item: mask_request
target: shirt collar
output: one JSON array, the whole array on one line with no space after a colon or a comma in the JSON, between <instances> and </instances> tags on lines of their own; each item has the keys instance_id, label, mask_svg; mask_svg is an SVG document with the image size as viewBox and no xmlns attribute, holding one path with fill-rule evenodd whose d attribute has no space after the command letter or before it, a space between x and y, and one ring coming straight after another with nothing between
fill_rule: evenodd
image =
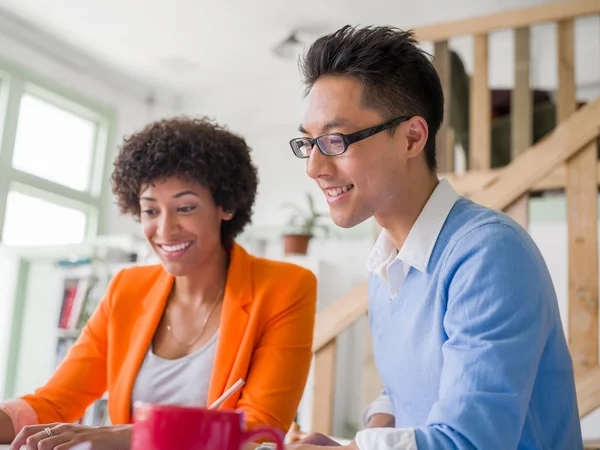
<instances>
[{"instance_id":1,"label":"shirt collar","mask_svg":"<svg viewBox=\"0 0 600 450\"><path fill-rule=\"evenodd\" d=\"M367 269L387 281L387 269L389 265L398 259L420 271L425 272L434 247L440 232L454 204L459 196L447 180L442 178L431 195L410 231L399 253L384 228L382 230L368 257L367 264Z\"/></svg>"}]
</instances>

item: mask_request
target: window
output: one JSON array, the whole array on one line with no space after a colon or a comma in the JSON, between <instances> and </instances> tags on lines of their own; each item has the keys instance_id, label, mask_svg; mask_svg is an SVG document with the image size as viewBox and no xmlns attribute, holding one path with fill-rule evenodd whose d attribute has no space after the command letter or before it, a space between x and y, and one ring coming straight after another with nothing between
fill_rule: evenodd
<instances>
[{"instance_id":1,"label":"window","mask_svg":"<svg viewBox=\"0 0 600 450\"><path fill-rule=\"evenodd\" d=\"M12 165L14 168L78 190L84 191L89 187L91 172L92 157L94 152L94 135L97 128L93 122L28 94L24 94L21 99Z\"/></svg>"},{"instance_id":2,"label":"window","mask_svg":"<svg viewBox=\"0 0 600 450\"><path fill-rule=\"evenodd\" d=\"M106 189L104 167L113 115L111 110L2 61L0 65L0 242L5 245L27 246L34 245L42 246L79 243L94 235L98 228L98 215Z\"/></svg>"},{"instance_id":3,"label":"window","mask_svg":"<svg viewBox=\"0 0 600 450\"><path fill-rule=\"evenodd\" d=\"M48 245L75 244L81 242L86 236L86 216L83 211L61 205L30 195L25 194L15 189L11 189L8 194L3 233L3 244L21 246L30 245Z\"/></svg>"}]
</instances>

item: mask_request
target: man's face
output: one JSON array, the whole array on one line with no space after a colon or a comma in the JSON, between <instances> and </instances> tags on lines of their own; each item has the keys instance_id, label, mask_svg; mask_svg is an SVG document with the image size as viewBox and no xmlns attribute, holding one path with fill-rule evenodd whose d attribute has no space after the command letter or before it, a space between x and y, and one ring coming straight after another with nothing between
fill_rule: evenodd
<instances>
[{"instance_id":1,"label":"man's face","mask_svg":"<svg viewBox=\"0 0 600 450\"><path fill-rule=\"evenodd\" d=\"M407 165L407 123L398 126L393 134L384 131L350 145L344 154L333 156L326 156L315 147L307 160L306 173L315 180L326 196L333 221L339 226L349 228L361 223L374 215L382 213L393 207L394 199L401 193ZM308 97L308 107L301 126L305 137L314 138L323 134L337 132L347 134L386 122L378 111L365 107L363 100L363 84L354 78L327 76L319 79L314 85Z\"/></svg>"}]
</instances>

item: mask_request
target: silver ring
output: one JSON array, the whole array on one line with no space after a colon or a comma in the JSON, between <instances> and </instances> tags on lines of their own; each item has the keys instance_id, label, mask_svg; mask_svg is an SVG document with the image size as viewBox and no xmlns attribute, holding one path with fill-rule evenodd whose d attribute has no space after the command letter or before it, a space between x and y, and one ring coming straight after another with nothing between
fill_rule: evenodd
<instances>
[{"instance_id":1,"label":"silver ring","mask_svg":"<svg viewBox=\"0 0 600 450\"><path fill-rule=\"evenodd\" d=\"M53 435L52 431L51 429L47 427L48 428L44 428L44 430L48 437L52 437Z\"/></svg>"}]
</instances>

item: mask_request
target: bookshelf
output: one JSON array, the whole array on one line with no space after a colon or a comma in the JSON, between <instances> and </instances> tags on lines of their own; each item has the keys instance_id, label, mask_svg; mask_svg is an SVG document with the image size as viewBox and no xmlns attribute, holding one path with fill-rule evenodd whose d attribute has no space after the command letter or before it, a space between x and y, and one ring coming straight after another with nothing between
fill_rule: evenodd
<instances>
[{"instance_id":1,"label":"bookshelf","mask_svg":"<svg viewBox=\"0 0 600 450\"><path fill-rule=\"evenodd\" d=\"M111 264L85 262L81 264L68 263L65 267L59 263L59 274L62 290L60 305L60 311L56 325L55 357L54 370L60 365L79 336L88 319L97 307L105 294L110 280L121 270L138 264L134 262L110 263ZM96 426L110 425L107 406L108 398L108 393L104 393L102 397L89 406L85 414L78 422L85 425Z\"/></svg>"},{"instance_id":2,"label":"bookshelf","mask_svg":"<svg viewBox=\"0 0 600 450\"><path fill-rule=\"evenodd\" d=\"M148 246L143 239L125 236L102 236L81 245L18 248L0 245L0 266L4 269L0 278L0 286L9 288L4 299L3 311L11 313L4 322L7 328L3 333L11 338L4 349L0 349L0 381L5 385L0 387L0 401L31 393L48 381L79 336L83 327L104 296L110 280L122 269L138 265L153 264ZM99 425L108 424L107 401L109 396L105 395L92 404L78 422L88 425Z\"/></svg>"}]
</instances>

